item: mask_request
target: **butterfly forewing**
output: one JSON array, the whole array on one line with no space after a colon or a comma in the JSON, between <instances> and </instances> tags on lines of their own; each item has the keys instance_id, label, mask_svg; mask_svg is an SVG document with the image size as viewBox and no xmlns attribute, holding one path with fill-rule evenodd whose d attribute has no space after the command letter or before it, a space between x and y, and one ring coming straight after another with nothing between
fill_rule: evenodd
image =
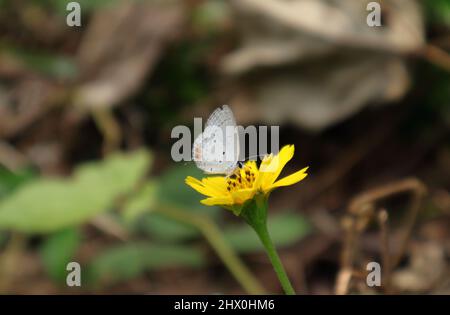
<instances>
[{"instance_id":1,"label":"butterfly forewing","mask_svg":"<svg viewBox=\"0 0 450 315\"><path fill-rule=\"evenodd\" d=\"M235 169L237 165L239 153L239 146L236 123L234 116L230 108L226 104L222 107L215 110L210 116L207 121L204 132L195 139L193 146L193 158L197 166L205 172L213 174L231 174Z\"/></svg>"}]
</instances>

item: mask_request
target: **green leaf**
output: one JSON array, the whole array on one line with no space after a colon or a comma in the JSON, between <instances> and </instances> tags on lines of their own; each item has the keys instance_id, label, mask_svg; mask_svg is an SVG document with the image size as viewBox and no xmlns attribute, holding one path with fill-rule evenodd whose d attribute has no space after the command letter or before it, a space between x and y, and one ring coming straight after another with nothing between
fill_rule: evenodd
<instances>
[{"instance_id":1,"label":"green leaf","mask_svg":"<svg viewBox=\"0 0 450 315\"><path fill-rule=\"evenodd\" d=\"M157 196L157 181L148 181L138 192L129 197L126 203L123 208L122 214L124 219L126 223L131 223L140 217L144 213L148 211L153 209L156 204Z\"/></svg>"},{"instance_id":2,"label":"green leaf","mask_svg":"<svg viewBox=\"0 0 450 315\"><path fill-rule=\"evenodd\" d=\"M35 177L34 172L30 169L23 169L16 172L12 172L4 168L0 167L0 198L13 191L25 183L29 181Z\"/></svg>"},{"instance_id":3,"label":"green leaf","mask_svg":"<svg viewBox=\"0 0 450 315\"><path fill-rule=\"evenodd\" d=\"M137 182L145 173L150 164L151 159L148 153L144 151L138 151L131 154L116 154L109 157L104 161L85 164L76 170L74 175L68 179L39 179L25 185L0 202L0 229L13 229L30 233L47 233L85 222L94 216L111 208L118 197L131 191Z\"/></svg>"},{"instance_id":4,"label":"green leaf","mask_svg":"<svg viewBox=\"0 0 450 315\"><path fill-rule=\"evenodd\" d=\"M91 262L88 268L88 278L91 283L113 284L134 278L146 271L172 267L200 267L204 265L205 261L202 252L196 249L184 246L163 246L154 244L142 243L132 243L111 248L102 253Z\"/></svg>"},{"instance_id":5,"label":"green leaf","mask_svg":"<svg viewBox=\"0 0 450 315\"><path fill-rule=\"evenodd\" d=\"M143 232L161 241L178 242L184 241L196 238L200 235L200 231L196 228L192 226L181 223L158 213L152 213L147 215L141 216L137 224L136 228L137 232Z\"/></svg>"},{"instance_id":6,"label":"green leaf","mask_svg":"<svg viewBox=\"0 0 450 315\"><path fill-rule=\"evenodd\" d=\"M425 9L430 21L428 22L437 22L445 24L450 27L450 1L446 0L426 0L428 1L424 1Z\"/></svg>"},{"instance_id":7,"label":"green leaf","mask_svg":"<svg viewBox=\"0 0 450 315\"><path fill-rule=\"evenodd\" d=\"M66 277L66 267L68 263L72 261L80 243L81 239L80 235L77 229L71 228L57 232L49 236L42 245L40 249L41 258L46 271L50 276L50 277L59 282L63 282Z\"/></svg>"},{"instance_id":8,"label":"green leaf","mask_svg":"<svg viewBox=\"0 0 450 315\"><path fill-rule=\"evenodd\" d=\"M87 163L77 168L74 175L75 183L83 187L87 187L93 190L90 195L99 195L106 196L110 199L116 197L120 194L130 191L140 178L144 176L146 171L151 166L152 158L147 151L142 150L127 154L120 153L109 156L105 161Z\"/></svg>"},{"instance_id":9,"label":"green leaf","mask_svg":"<svg viewBox=\"0 0 450 315\"><path fill-rule=\"evenodd\" d=\"M298 241L310 233L312 229L310 225L303 216L293 213L283 213L268 218L268 229L273 242L276 247L288 246ZM227 240L235 250L241 253L247 253L260 251L264 250L263 245L251 227L247 225L240 225L226 228L224 231L224 235Z\"/></svg>"}]
</instances>

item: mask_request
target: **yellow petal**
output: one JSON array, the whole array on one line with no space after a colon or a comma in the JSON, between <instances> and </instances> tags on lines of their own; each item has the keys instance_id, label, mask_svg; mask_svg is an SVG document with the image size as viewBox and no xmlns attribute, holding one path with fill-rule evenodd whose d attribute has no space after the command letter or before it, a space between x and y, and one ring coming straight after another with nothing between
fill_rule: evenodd
<instances>
[{"instance_id":1,"label":"yellow petal","mask_svg":"<svg viewBox=\"0 0 450 315\"><path fill-rule=\"evenodd\" d=\"M197 179L190 176L189 176L185 179L185 183L200 193L204 195L209 196L211 197L215 195L213 191L208 187L205 187L202 182Z\"/></svg>"},{"instance_id":2,"label":"yellow petal","mask_svg":"<svg viewBox=\"0 0 450 315\"><path fill-rule=\"evenodd\" d=\"M226 194L226 190L225 181L219 177L215 177L205 178L200 181L197 179L189 176L185 179L185 183L200 193L207 196L212 197L217 196L221 196Z\"/></svg>"},{"instance_id":3,"label":"yellow petal","mask_svg":"<svg viewBox=\"0 0 450 315\"><path fill-rule=\"evenodd\" d=\"M225 196L221 197L213 197L204 199L200 201L203 204L209 206L213 206L217 205L220 206L229 205L233 205L233 199L230 197L232 196Z\"/></svg>"},{"instance_id":4,"label":"yellow petal","mask_svg":"<svg viewBox=\"0 0 450 315\"><path fill-rule=\"evenodd\" d=\"M225 177L219 176L215 176L213 177L207 177L202 179L202 181L203 185L210 188L215 194L220 195L228 195L227 186L227 185Z\"/></svg>"},{"instance_id":5,"label":"yellow petal","mask_svg":"<svg viewBox=\"0 0 450 315\"><path fill-rule=\"evenodd\" d=\"M272 158L267 160L266 163L262 163L259 171L265 173L260 181L261 181L261 187L264 191L275 182L287 162L291 160L294 154L294 145L288 145L283 147L277 155Z\"/></svg>"},{"instance_id":6,"label":"yellow petal","mask_svg":"<svg viewBox=\"0 0 450 315\"><path fill-rule=\"evenodd\" d=\"M250 188L248 189L242 189L235 191L234 190L231 194L234 204L242 204L246 201L252 198L253 198L254 195L256 191L254 189Z\"/></svg>"},{"instance_id":7,"label":"yellow petal","mask_svg":"<svg viewBox=\"0 0 450 315\"><path fill-rule=\"evenodd\" d=\"M265 156L262 161L258 172L257 173L256 178L254 183L253 188L258 190L259 189L263 186L262 184L266 178L265 175L269 173L260 170L267 170L273 158L273 155L271 154Z\"/></svg>"},{"instance_id":8,"label":"yellow petal","mask_svg":"<svg viewBox=\"0 0 450 315\"><path fill-rule=\"evenodd\" d=\"M261 172L265 172L265 173L270 171L271 170L270 166L274 158L273 154L269 154L264 157L262 161L259 169Z\"/></svg>"},{"instance_id":9,"label":"yellow petal","mask_svg":"<svg viewBox=\"0 0 450 315\"><path fill-rule=\"evenodd\" d=\"M296 172L281 179L277 181L267 188L267 191L263 191L266 193L278 187L287 186L292 185L302 180L308 175L306 172L308 168L309 167L306 167L301 170Z\"/></svg>"}]
</instances>

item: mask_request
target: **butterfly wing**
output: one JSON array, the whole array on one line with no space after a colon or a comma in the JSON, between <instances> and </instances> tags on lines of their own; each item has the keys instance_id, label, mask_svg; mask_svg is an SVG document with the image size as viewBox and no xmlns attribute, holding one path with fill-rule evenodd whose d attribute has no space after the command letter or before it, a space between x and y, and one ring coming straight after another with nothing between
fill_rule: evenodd
<instances>
[{"instance_id":1,"label":"butterfly wing","mask_svg":"<svg viewBox=\"0 0 450 315\"><path fill-rule=\"evenodd\" d=\"M211 114L206 123L205 128L209 127L210 126L216 126L220 128L222 128L228 126L236 126L236 123L234 115L229 106L225 105L222 105L224 106L218 108Z\"/></svg>"},{"instance_id":2,"label":"butterfly wing","mask_svg":"<svg viewBox=\"0 0 450 315\"><path fill-rule=\"evenodd\" d=\"M197 166L205 172L212 174L229 174L233 172L237 165L239 153L239 144L236 123L234 116L230 108L226 104L222 107L215 110L210 116L207 121L204 132L195 139L193 146L193 158Z\"/></svg>"}]
</instances>

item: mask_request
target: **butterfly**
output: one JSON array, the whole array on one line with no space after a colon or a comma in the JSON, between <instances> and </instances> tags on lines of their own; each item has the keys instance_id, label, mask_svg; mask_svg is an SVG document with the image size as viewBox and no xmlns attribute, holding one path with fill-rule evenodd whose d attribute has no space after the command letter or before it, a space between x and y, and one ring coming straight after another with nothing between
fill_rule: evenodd
<instances>
[{"instance_id":1,"label":"butterfly","mask_svg":"<svg viewBox=\"0 0 450 315\"><path fill-rule=\"evenodd\" d=\"M218 108L211 114L206 123L204 131L194 140L192 151L193 159L198 168L209 174L223 174L230 175L235 171L238 166L239 150L239 142L238 131L235 118L232 111L227 105Z\"/></svg>"}]
</instances>

